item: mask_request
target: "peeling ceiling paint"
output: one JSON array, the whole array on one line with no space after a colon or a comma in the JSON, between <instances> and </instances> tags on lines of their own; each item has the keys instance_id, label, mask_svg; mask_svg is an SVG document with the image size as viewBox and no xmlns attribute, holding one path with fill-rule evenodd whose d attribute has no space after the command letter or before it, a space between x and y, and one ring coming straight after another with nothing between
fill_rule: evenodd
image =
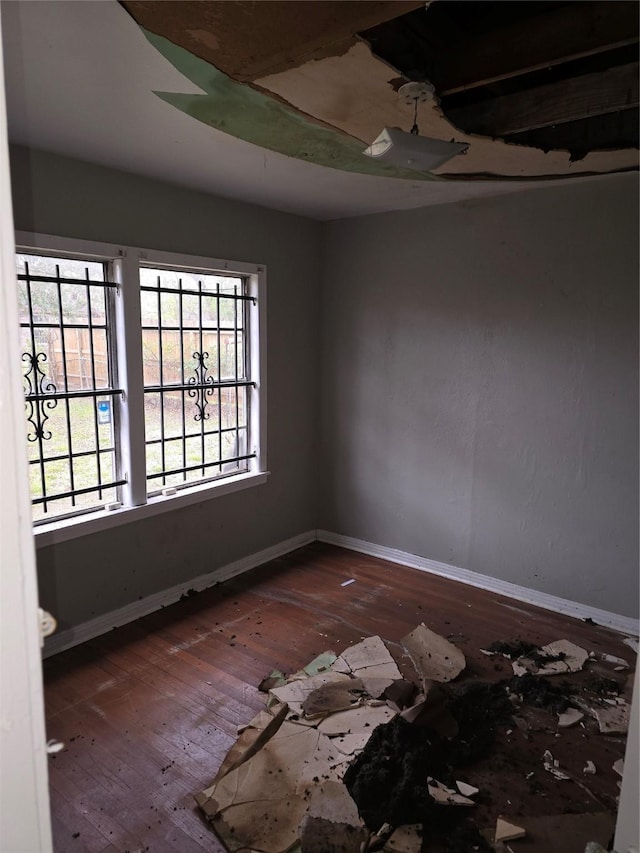
<instances>
[{"instance_id":1,"label":"peeling ceiling paint","mask_svg":"<svg viewBox=\"0 0 640 853\"><path fill-rule=\"evenodd\" d=\"M375 176L416 180L438 180L431 173L398 168L363 155L363 143L340 129L322 125L316 120L245 84L237 82L207 62L164 38L143 30L147 39L178 71L203 90L203 95L162 92L154 92L158 97L200 122L243 140L282 154L326 167Z\"/></svg>"}]
</instances>

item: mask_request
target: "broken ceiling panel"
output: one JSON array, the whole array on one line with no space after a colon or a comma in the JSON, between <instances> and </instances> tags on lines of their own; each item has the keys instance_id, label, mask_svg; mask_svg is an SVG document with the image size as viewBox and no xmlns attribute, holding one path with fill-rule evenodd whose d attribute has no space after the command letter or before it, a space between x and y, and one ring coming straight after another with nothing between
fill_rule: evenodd
<instances>
[{"instance_id":1,"label":"broken ceiling panel","mask_svg":"<svg viewBox=\"0 0 640 853\"><path fill-rule=\"evenodd\" d=\"M471 3L439 0L426 10L414 10L362 33L376 55L385 60L408 79L428 80L433 84L445 115L460 131L536 145L536 137L523 138L521 134L541 128L549 128L540 147L547 150L567 148L567 141L584 156L590 150L619 147L620 130L616 124L595 121L608 114L623 114L638 108L638 4L597 0L586 2L554 2L498 3L488 0ZM573 139L562 132L564 123L582 121L580 128L573 127ZM627 144L638 147L638 122ZM598 132L590 132L592 119ZM585 138L575 138L581 130Z\"/></svg>"},{"instance_id":2,"label":"broken ceiling panel","mask_svg":"<svg viewBox=\"0 0 640 853\"><path fill-rule=\"evenodd\" d=\"M413 108L403 103L397 93L397 87L407 80L396 70L373 54L369 46L361 41L343 55L327 57L281 73L258 79L256 84L308 114L369 144L378 136L383 127L398 127L409 131L413 120ZM548 152L461 131L444 115L438 101L419 103L417 120L421 135L448 141L468 142L470 146L466 154L454 158L434 171L438 174L453 177L461 175L475 176L495 175L515 177L535 177L573 175L638 168L638 153L636 149L613 151L594 151L578 163L573 163L569 150L552 150Z\"/></svg>"},{"instance_id":3,"label":"broken ceiling panel","mask_svg":"<svg viewBox=\"0 0 640 853\"><path fill-rule=\"evenodd\" d=\"M403 639L402 642L423 681L447 682L453 680L464 670L466 663L464 655L458 648L443 637L431 631L422 623Z\"/></svg>"},{"instance_id":4,"label":"broken ceiling panel","mask_svg":"<svg viewBox=\"0 0 640 853\"><path fill-rule=\"evenodd\" d=\"M158 93L163 99L205 124L262 147L324 166L387 177L480 179L492 176L523 178L574 176L638 168L638 6L629 2L548 2L502 3L491 0L418 2L413 0L332 0L328 2L168 2L129 0L121 3L148 35L149 40L184 74L204 88L205 96ZM469 143L469 150L431 172L396 169L382 162L367 164L362 152L387 126L410 130L414 109L398 99L397 89L409 79L434 83L436 99L418 106L419 134L439 141Z\"/></svg>"},{"instance_id":5,"label":"broken ceiling panel","mask_svg":"<svg viewBox=\"0 0 640 853\"><path fill-rule=\"evenodd\" d=\"M121 4L140 26L167 39L211 64L236 80L250 82L261 76L282 71L323 55L335 55L345 51L355 43L357 33L425 5L423 0L325 0L318 2L299 0L250 2L217 0L177 0L125 0Z\"/></svg>"},{"instance_id":6,"label":"broken ceiling panel","mask_svg":"<svg viewBox=\"0 0 640 853\"><path fill-rule=\"evenodd\" d=\"M212 821L218 833L229 850L249 848L270 853L281 853L291 848L298 840L300 823L307 810L305 788L312 788L317 779L329 780L337 778L335 768L344 760L344 756L332 746L330 739L313 729L285 722L257 754L226 775L197 797L198 803Z\"/></svg>"}]
</instances>

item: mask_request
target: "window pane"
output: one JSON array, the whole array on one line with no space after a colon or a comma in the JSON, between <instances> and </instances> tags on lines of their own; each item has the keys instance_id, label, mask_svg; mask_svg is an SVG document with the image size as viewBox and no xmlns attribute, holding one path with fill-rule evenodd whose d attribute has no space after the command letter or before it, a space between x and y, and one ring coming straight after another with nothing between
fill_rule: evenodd
<instances>
[{"instance_id":1,"label":"window pane","mask_svg":"<svg viewBox=\"0 0 640 853\"><path fill-rule=\"evenodd\" d=\"M143 324L144 380L147 389L145 408L147 451L147 474L150 492L157 492L164 486L194 483L247 469L246 462L236 463L235 457L246 454L246 387L233 384L246 380L246 352L248 344L245 318L245 281L239 276L224 276L183 271L145 268L141 274ZM151 389L159 384L167 389L160 404L156 400L158 394ZM157 300L160 292L160 312L153 309L151 300ZM216 387L219 382L226 383L223 388Z\"/></svg>"},{"instance_id":2,"label":"window pane","mask_svg":"<svg viewBox=\"0 0 640 853\"><path fill-rule=\"evenodd\" d=\"M114 424L120 397L118 393L105 395L104 391L117 391L110 373L112 339L110 324L114 294L113 288L87 282L106 282L105 264L93 261L23 254L17 256L20 315L20 336L25 397L25 420L34 520L47 520L75 512L98 508L107 500L116 500L117 489L118 451L115 441Z\"/></svg>"}]
</instances>

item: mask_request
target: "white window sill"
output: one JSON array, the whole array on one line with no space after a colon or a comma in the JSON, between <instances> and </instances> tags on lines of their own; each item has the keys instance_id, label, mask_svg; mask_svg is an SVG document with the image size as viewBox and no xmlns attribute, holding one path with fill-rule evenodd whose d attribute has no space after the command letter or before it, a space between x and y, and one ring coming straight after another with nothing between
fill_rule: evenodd
<instances>
[{"instance_id":1,"label":"white window sill","mask_svg":"<svg viewBox=\"0 0 640 853\"><path fill-rule=\"evenodd\" d=\"M147 504L134 507L126 507L111 511L99 511L34 527L34 537L37 548L59 543L143 519L266 483L270 472L238 474L215 484L208 483L181 490L170 496L157 496L149 499Z\"/></svg>"}]
</instances>

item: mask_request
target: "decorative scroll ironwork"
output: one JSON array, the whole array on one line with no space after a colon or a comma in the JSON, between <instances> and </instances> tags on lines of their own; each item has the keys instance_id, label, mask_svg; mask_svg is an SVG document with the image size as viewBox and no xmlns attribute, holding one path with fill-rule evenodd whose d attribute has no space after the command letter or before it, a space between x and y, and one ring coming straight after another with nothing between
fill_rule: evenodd
<instances>
[{"instance_id":1,"label":"decorative scroll ironwork","mask_svg":"<svg viewBox=\"0 0 640 853\"><path fill-rule=\"evenodd\" d=\"M194 416L196 422L209 419L210 415L205 409L209 404L207 398L211 396L214 392L213 384L214 380L213 376L208 374L208 368L205 362L209 357L209 352L193 352L193 357L196 361L197 365L195 369L195 377L189 378L188 384L195 387L188 389L188 396L195 400L195 405L197 410Z\"/></svg>"},{"instance_id":2,"label":"decorative scroll ironwork","mask_svg":"<svg viewBox=\"0 0 640 853\"><path fill-rule=\"evenodd\" d=\"M45 424L49 417L47 412L57 407L57 398L54 397L43 399L43 395L55 394L57 389L53 383L47 381L47 376L40 365L47 361L47 356L44 352L34 353L24 352L21 360L29 365L24 377L26 385L25 392L25 405L27 409L27 420L34 429L26 435L29 442L51 439L52 435L50 430L45 429Z\"/></svg>"}]
</instances>

